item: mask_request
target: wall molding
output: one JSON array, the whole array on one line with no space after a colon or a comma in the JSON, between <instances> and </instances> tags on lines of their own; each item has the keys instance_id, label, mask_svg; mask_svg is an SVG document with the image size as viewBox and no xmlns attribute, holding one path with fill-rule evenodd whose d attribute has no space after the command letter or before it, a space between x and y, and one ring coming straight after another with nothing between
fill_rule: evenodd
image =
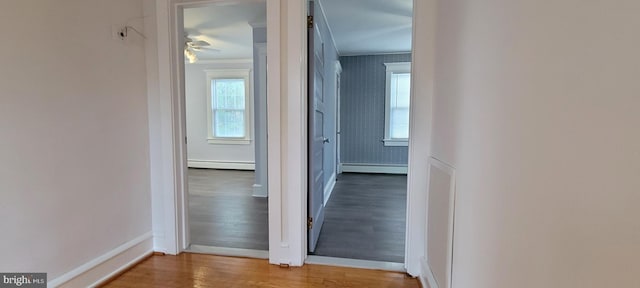
<instances>
[{"instance_id":1,"label":"wall molding","mask_svg":"<svg viewBox=\"0 0 640 288\"><path fill-rule=\"evenodd\" d=\"M425 259L422 265L428 268L429 276L433 278L433 282L437 284L439 283L441 288L451 288L452 284L453 260L453 249L455 217L456 181L456 171L454 167L434 157L430 157L428 161L427 186L427 206L426 227ZM446 239L440 239L445 234Z\"/></svg>"},{"instance_id":2,"label":"wall molding","mask_svg":"<svg viewBox=\"0 0 640 288\"><path fill-rule=\"evenodd\" d=\"M324 196L324 203L325 207L328 202L333 190L334 190L336 183L336 173L334 172L327 183L325 183Z\"/></svg>"},{"instance_id":3,"label":"wall molding","mask_svg":"<svg viewBox=\"0 0 640 288\"><path fill-rule=\"evenodd\" d=\"M153 237L151 231L129 241L106 253L54 279L48 282L48 287L94 287L136 264L153 253Z\"/></svg>"},{"instance_id":4,"label":"wall molding","mask_svg":"<svg viewBox=\"0 0 640 288\"><path fill-rule=\"evenodd\" d=\"M421 266L421 274L419 277L419 279L421 283L424 288L439 288L432 271L428 263L424 257L420 260Z\"/></svg>"},{"instance_id":5,"label":"wall molding","mask_svg":"<svg viewBox=\"0 0 640 288\"><path fill-rule=\"evenodd\" d=\"M252 196L255 197L268 197L268 192L264 186L259 184L253 184L252 189L253 187L253 191Z\"/></svg>"},{"instance_id":6,"label":"wall molding","mask_svg":"<svg viewBox=\"0 0 640 288\"><path fill-rule=\"evenodd\" d=\"M204 160L189 159L187 166L190 168L195 168L218 169L222 169L243 170L255 170L255 162L229 161Z\"/></svg>"},{"instance_id":7,"label":"wall molding","mask_svg":"<svg viewBox=\"0 0 640 288\"><path fill-rule=\"evenodd\" d=\"M341 172L364 173L389 174L407 174L408 170L408 165L386 164L378 164L356 163L341 163Z\"/></svg>"}]
</instances>

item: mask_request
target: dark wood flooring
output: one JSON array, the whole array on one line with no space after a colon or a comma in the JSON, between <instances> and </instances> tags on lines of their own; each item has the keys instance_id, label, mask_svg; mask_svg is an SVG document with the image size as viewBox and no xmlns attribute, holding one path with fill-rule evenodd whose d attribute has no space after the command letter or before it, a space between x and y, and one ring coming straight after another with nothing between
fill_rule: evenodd
<instances>
[{"instance_id":1,"label":"dark wood flooring","mask_svg":"<svg viewBox=\"0 0 640 288\"><path fill-rule=\"evenodd\" d=\"M404 259L406 208L406 175L342 173L338 180L325 211L325 220L314 255L367 260L383 261L403 263ZM254 171L202 169L188 169L189 191L189 220L191 244L221 247L261 250L268 250L268 199L252 197L252 186L254 182Z\"/></svg>"},{"instance_id":2,"label":"dark wood flooring","mask_svg":"<svg viewBox=\"0 0 640 288\"><path fill-rule=\"evenodd\" d=\"M407 181L406 175L342 173L339 177L331 197L325 209L325 219L317 246L314 254L322 256L404 263Z\"/></svg>"},{"instance_id":3,"label":"dark wood flooring","mask_svg":"<svg viewBox=\"0 0 640 288\"><path fill-rule=\"evenodd\" d=\"M260 250L268 250L268 202L267 198L252 197L255 173L251 171L204 169L196 169L190 168L188 172L189 210L189 220L191 244L232 248L238 248Z\"/></svg>"}]
</instances>

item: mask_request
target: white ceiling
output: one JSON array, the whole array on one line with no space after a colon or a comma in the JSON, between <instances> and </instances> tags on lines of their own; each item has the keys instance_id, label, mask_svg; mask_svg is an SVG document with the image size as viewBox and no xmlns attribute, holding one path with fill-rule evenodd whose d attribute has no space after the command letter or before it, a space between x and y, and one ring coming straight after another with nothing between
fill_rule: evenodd
<instances>
[{"instance_id":1,"label":"white ceiling","mask_svg":"<svg viewBox=\"0 0 640 288\"><path fill-rule=\"evenodd\" d=\"M260 1L256 1L248 3L244 3L224 3L216 4L195 8L188 8L184 10L184 28L189 37L195 41L202 40L209 42L212 48L220 50L204 49L195 53L200 60L223 59L249 59L253 57L252 28L250 24L260 23L264 24L266 17L266 2Z\"/></svg>"},{"instance_id":2,"label":"white ceiling","mask_svg":"<svg viewBox=\"0 0 640 288\"><path fill-rule=\"evenodd\" d=\"M410 52L411 46L412 0L321 0L321 5L326 15L339 55L357 55L380 54L400 52ZM265 23L266 19L266 2L262 0L252 0L241 2L226 2L195 8L188 8L184 10L184 27L187 34L194 40L203 40L209 42L211 47L219 50L206 49L196 53L200 60L225 59L245 59L252 58L252 28L250 24Z\"/></svg>"},{"instance_id":3,"label":"white ceiling","mask_svg":"<svg viewBox=\"0 0 640 288\"><path fill-rule=\"evenodd\" d=\"M327 20L334 38L339 55L356 55L379 54L411 51L412 11L412 0L319 0L326 15Z\"/></svg>"}]
</instances>

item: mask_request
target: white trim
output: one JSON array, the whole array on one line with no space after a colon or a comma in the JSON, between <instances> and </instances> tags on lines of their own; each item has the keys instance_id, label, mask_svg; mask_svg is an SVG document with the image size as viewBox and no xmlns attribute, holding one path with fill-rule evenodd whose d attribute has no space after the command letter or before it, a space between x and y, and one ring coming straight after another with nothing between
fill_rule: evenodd
<instances>
[{"instance_id":1,"label":"white trim","mask_svg":"<svg viewBox=\"0 0 640 288\"><path fill-rule=\"evenodd\" d=\"M206 96L207 126L208 135L207 142L210 144L243 145L248 145L251 141L253 117L253 84L252 69L248 68L235 68L231 69L206 69L204 70L206 77L206 88L207 92ZM244 111L244 137L219 137L215 136L213 121L213 100L212 81L219 79L223 80L232 79L241 79L244 81L245 91L244 96L245 100Z\"/></svg>"},{"instance_id":2,"label":"white trim","mask_svg":"<svg viewBox=\"0 0 640 288\"><path fill-rule=\"evenodd\" d=\"M410 73L411 71L411 62L394 62L390 63L383 63L386 67L386 72L389 73Z\"/></svg>"},{"instance_id":3,"label":"white trim","mask_svg":"<svg viewBox=\"0 0 640 288\"><path fill-rule=\"evenodd\" d=\"M135 238L100 256L72 270L48 282L47 287L57 287L61 286L72 287L94 287L120 272L128 268L142 259L150 255L153 251L153 240L151 231Z\"/></svg>"},{"instance_id":4,"label":"white trim","mask_svg":"<svg viewBox=\"0 0 640 288\"><path fill-rule=\"evenodd\" d=\"M282 29L281 39L277 39L283 43L277 53L282 53L282 73L275 77L268 77L271 81L281 82L282 112L277 114L269 113L270 117L282 118L282 146L277 147L283 151L277 156L282 157L281 181L282 185L281 196L282 214L278 220L281 224L282 230L270 230L270 236L280 232L276 236L282 238L279 242L282 254L278 262L296 266L302 266L307 254L307 175L307 96L307 24L306 1L294 0L281 0L267 3L283 2L280 25L274 26L269 23L267 28ZM273 47L275 40L267 39L269 53ZM269 169L271 178L275 170ZM276 15L268 13L267 18ZM269 139L273 139L273 135L269 134ZM273 162L269 153L270 164ZM273 88L272 82L268 84ZM272 196L269 200L275 200ZM276 258L271 257L270 261Z\"/></svg>"},{"instance_id":5,"label":"white trim","mask_svg":"<svg viewBox=\"0 0 640 288\"><path fill-rule=\"evenodd\" d=\"M217 145L247 145L251 144L252 139L242 138L207 138L207 142L208 144Z\"/></svg>"},{"instance_id":6,"label":"white trim","mask_svg":"<svg viewBox=\"0 0 640 288\"><path fill-rule=\"evenodd\" d=\"M335 187L336 183L336 173L334 172L331 176L327 183L325 184L324 197L324 205L326 206Z\"/></svg>"},{"instance_id":7,"label":"white trim","mask_svg":"<svg viewBox=\"0 0 640 288\"><path fill-rule=\"evenodd\" d=\"M410 115L410 137L409 142L407 196L407 212L405 261L408 275L418 276L421 274L420 259L425 256L425 245L427 198L427 186L426 175L428 167L427 160L430 156L431 146L432 102L434 91L435 41L435 23L437 11L437 0L413 0L412 51L416 52L412 56Z\"/></svg>"},{"instance_id":8,"label":"white trim","mask_svg":"<svg viewBox=\"0 0 640 288\"><path fill-rule=\"evenodd\" d=\"M159 114L158 119L152 119L161 122L160 132L151 136L151 142L159 141L163 154L154 159L161 168L162 176L154 178L156 190L152 192L153 197L157 197L153 221L163 228L156 235L166 236L154 240L157 250L172 254L177 254L186 249L189 243L188 208L185 178L187 165L186 146L185 140L186 135L184 87L184 66L182 13L180 13L185 5L191 7L234 0L155 0L156 15L157 43L150 42L149 48L155 45L158 51L157 60L158 77L157 82L158 87ZM280 62L280 38L279 34L280 24L280 0L267 1L267 19L271 26L267 28L269 42L277 49L269 48L270 70L275 76L280 74L280 66L270 62ZM269 114L268 126L280 125L280 113ZM280 106L280 95L269 93L274 96L268 98L270 107ZM271 88L280 90L280 76L272 77L269 83ZM279 168L280 164L280 153L269 158L269 163ZM279 127L268 134L274 138L281 138ZM280 169L274 170L270 169L270 176L280 177ZM275 221L281 219L279 213L274 219L270 219L270 226ZM270 234L280 234L280 229L274 228ZM148 98L155 100L156 96L150 93ZM236 0L249 3L255 0ZM156 109L151 103L149 109ZM282 193L278 189L275 194Z\"/></svg>"},{"instance_id":9,"label":"white trim","mask_svg":"<svg viewBox=\"0 0 640 288\"><path fill-rule=\"evenodd\" d=\"M253 191L252 196L255 197L268 197L268 191L264 188L266 188L259 184L253 184L252 189L253 187Z\"/></svg>"},{"instance_id":10,"label":"white trim","mask_svg":"<svg viewBox=\"0 0 640 288\"><path fill-rule=\"evenodd\" d=\"M447 233L447 252L446 275L445 275L447 283L443 283L443 288L452 288L453 256L453 249L455 217L456 182L456 173L455 168L444 162L431 156L428 161L429 165L427 184L427 187L430 188L431 176L431 171L434 167L450 176L448 193L449 199ZM429 214L428 211L425 220L427 224L426 231L427 234L425 243L428 245L429 221ZM432 272L427 249L425 253L426 257L426 261L430 272ZM432 191L427 191L429 196ZM435 279L434 275L431 276ZM427 205L427 211L429 210Z\"/></svg>"},{"instance_id":11,"label":"white trim","mask_svg":"<svg viewBox=\"0 0 640 288\"><path fill-rule=\"evenodd\" d=\"M408 139L383 139L384 145L385 146L408 146Z\"/></svg>"},{"instance_id":12,"label":"white trim","mask_svg":"<svg viewBox=\"0 0 640 288\"><path fill-rule=\"evenodd\" d=\"M267 124L268 120L267 111L267 47L267 43L254 43L254 48L257 53L257 63L254 63L254 72L257 76L253 83L257 83L257 95L254 95L254 128L255 150L256 173L253 197L268 197L268 153Z\"/></svg>"},{"instance_id":13,"label":"white trim","mask_svg":"<svg viewBox=\"0 0 640 288\"><path fill-rule=\"evenodd\" d=\"M391 93L391 78L394 73L411 73L411 62L396 62L392 63L384 63L386 71L385 82L385 122L384 133L383 146L408 146L408 139L404 138L391 138Z\"/></svg>"},{"instance_id":14,"label":"white trim","mask_svg":"<svg viewBox=\"0 0 640 288\"><path fill-rule=\"evenodd\" d=\"M246 257L250 258L265 259L269 259L269 251L258 250L237 248L222 247L199 245L193 244L184 252L197 253L201 253L225 256Z\"/></svg>"},{"instance_id":15,"label":"white trim","mask_svg":"<svg viewBox=\"0 0 640 288\"><path fill-rule=\"evenodd\" d=\"M304 264L326 265L331 266L345 267L366 269L375 270L379 270L401 272L406 272L403 263L388 262L382 261L361 260L357 259L342 258L322 256L313 255L309 255L306 260Z\"/></svg>"},{"instance_id":16,"label":"white trim","mask_svg":"<svg viewBox=\"0 0 640 288\"><path fill-rule=\"evenodd\" d=\"M421 264L421 274L419 277L419 279L424 288L439 288L439 287L431 269L429 265L423 257L420 262Z\"/></svg>"},{"instance_id":17,"label":"white trim","mask_svg":"<svg viewBox=\"0 0 640 288\"><path fill-rule=\"evenodd\" d=\"M406 165L379 164L354 163L341 163L342 172L361 173L368 173L391 174L408 174L408 166Z\"/></svg>"},{"instance_id":18,"label":"white trim","mask_svg":"<svg viewBox=\"0 0 640 288\"><path fill-rule=\"evenodd\" d=\"M241 170L255 170L255 162L233 161L228 161L208 160L204 160L188 159L188 167L191 168L222 169Z\"/></svg>"},{"instance_id":19,"label":"white trim","mask_svg":"<svg viewBox=\"0 0 640 288\"><path fill-rule=\"evenodd\" d=\"M307 163L306 116L306 82L307 76L306 29L306 2L297 0L268 0L267 8L268 97L268 159L269 171L268 175L269 197L269 230L270 264L287 264L293 266L302 266L307 253L307 235L306 231L307 205L306 189L307 185L306 167Z\"/></svg>"},{"instance_id":20,"label":"white trim","mask_svg":"<svg viewBox=\"0 0 640 288\"><path fill-rule=\"evenodd\" d=\"M342 160L340 156L341 150L340 144L342 140L341 133L341 119L340 115L341 105L340 103L341 99L341 88L342 84L341 79L342 67L340 61L336 59L335 63L336 83L336 92L335 115L335 130L336 132L333 151L334 153L333 157L336 162L336 173L338 174L342 173L341 164L340 166Z\"/></svg>"}]
</instances>

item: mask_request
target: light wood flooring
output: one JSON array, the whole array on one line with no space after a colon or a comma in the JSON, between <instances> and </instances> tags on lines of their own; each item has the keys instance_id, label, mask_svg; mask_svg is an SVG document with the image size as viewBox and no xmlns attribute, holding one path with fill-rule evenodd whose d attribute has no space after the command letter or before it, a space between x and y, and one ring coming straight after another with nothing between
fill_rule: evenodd
<instances>
[{"instance_id":1,"label":"light wood flooring","mask_svg":"<svg viewBox=\"0 0 640 288\"><path fill-rule=\"evenodd\" d=\"M325 219L314 255L356 259L404 263L405 240L407 180L406 175L375 174L343 173L339 177L330 199L325 209Z\"/></svg>"},{"instance_id":2,"label":"light wood flooring","mask_svg":"<svg viewBox=\"0 0 640 288\"><path fill-rule=\"evenodd\" d=\"M339 287L366 287L370 288L381 287L420 287L417 279L409 277L402 273L316 265L307 264L302 267L284 268L273 265L269 265L267 260L249 259L185 253L176 256L152 256L102 287L134 287L138 288L153 287L199 287L203 288L212 287Z\"/></svg>"},{"instance_id":3,"label":"light wood flooring","mask_svg":"<svg viewBox=\"0 0 640 288\"><path fill-rule=\"evenodd\" d=\"M252 197L255 173L251 171L204 169L196 169L190 168L188 172L189 210L189 220L191 244L232 248L237 248L259 250L268 250L268 198Z\"/></svg>"}]
</instances>

